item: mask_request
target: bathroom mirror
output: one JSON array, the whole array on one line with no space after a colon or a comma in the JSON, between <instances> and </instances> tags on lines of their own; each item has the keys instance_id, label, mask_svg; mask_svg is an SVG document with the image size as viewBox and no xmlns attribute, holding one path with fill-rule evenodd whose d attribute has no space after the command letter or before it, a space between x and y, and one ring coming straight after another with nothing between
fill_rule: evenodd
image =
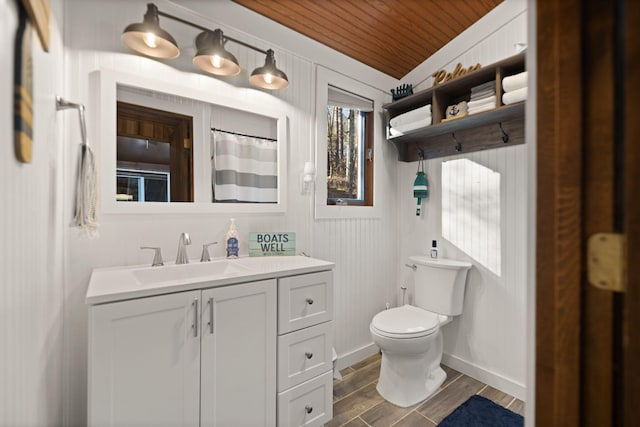
<instances>
[{"instance_id":1,"label":"bathroom mirror","mask_svg":"<svg viewBox=\"0 0 640 427\"><path fill-rule=\"evenodd\" d=\"M170 70L162 75L169 80L157 80L112 70L102 70L92 73L91 80L94 103L89 111L92 139L100 169L102 211L106 213L249 213L285 212L286 208L286 149L287 145L285 105L279 98L258 90L234 87L218 80L196 75ZM185 81L193 84L175 85L175 81Z\"/></svg>"}]
</instances>

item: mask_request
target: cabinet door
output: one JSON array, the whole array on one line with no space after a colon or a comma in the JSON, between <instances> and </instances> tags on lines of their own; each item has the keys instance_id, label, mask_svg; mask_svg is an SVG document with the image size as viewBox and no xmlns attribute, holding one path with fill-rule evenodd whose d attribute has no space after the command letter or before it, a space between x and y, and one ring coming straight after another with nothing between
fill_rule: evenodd
<instances>
[{"instance_id":1,"label":"cabinet door","mask_svg":"<svg viewBox=\"0 0 640 427\"><path fill-rule=\"evenodd\" d=\"M202 371L201 396L201 425L205 427L252 426L275 426L276 412L276 280L267 280L251 283L211 289L203 291L201 366Z\"/></svg>"},{"instance_id":2,"label":"cabinet door","mask_svg":"<svg viewBox=\"0 0 640 427\"><path fill-rule=\"evenodd\" d=\"M198 320L200 290L105 304L90 307L89 374L89 426L126 426L199 426L200 335Z\"/></svg>"}]
</instances>

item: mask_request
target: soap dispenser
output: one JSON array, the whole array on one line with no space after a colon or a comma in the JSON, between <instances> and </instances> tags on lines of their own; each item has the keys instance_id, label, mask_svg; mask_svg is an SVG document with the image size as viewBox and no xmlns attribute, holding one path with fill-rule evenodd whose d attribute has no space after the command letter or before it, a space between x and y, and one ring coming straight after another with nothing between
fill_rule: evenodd
<instances>
[{"instance_id":1,"label":"soap dispenser","mask_svg":"<svg viewBox=\"0 0 640 427\"><path fill-rule=\"evenodd\" d=\"M226 245L227 258L238 258L239 253L238 232L236 228L235 218L231 218L230 223L229 230L227 231L225 239Z\"/></svg>"}]
</instances>

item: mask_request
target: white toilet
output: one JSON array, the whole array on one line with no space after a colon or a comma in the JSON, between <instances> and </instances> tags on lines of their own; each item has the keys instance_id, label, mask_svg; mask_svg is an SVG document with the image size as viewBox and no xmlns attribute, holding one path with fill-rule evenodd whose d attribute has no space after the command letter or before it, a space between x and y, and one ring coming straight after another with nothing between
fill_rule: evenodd
<instances>
[{"instance_id":1,"label":"white toilet","mask_svg":"<svg viewBox=\"0 0 640 427\"><path fill-rule=\"evenodd\" d=\"M391 403L403 407L408 407L425 399L438 389L447 376L440 366L443 350L441 326L451 321L452 317L461 314L462 310L467 272L473 264L449 259L434 259L423 256L412 256L408 258L414 271L415 299L415 306L408 305L383 311L374 316L370 326L370 330L373 340L382 351L381 369L377 389L381 396Z\"/></svg>"}]
</instances>

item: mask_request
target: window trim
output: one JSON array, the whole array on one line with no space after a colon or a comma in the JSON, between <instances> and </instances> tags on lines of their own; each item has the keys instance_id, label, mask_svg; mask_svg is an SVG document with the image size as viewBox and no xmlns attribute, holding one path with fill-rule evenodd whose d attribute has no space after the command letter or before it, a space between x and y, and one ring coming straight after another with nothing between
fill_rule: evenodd
<instances>
[{"instance_id":1,"label":"window trim","mask_svg":"<svg viewBox=\"0 0 640 427\"><path fill-rule=\"evenodd\" d=\"M365 147L364 145L362 164L364 171L361 178L364 180L364 195L363 199L355 201L352 199L347 204L351 206L373 206L373 201L374 177L373 173L375 161L367 161L367 152L375 146L374 141L373 133L374 119L374 115L373 111L369 112L364 112L360 111L360 114L364 116L365 124L364 129L365 133L364 135ZM337 205L337 199L327 197L326 204L329 205Z\"/></svg>"},{"instance_id":2,"label":"window trim","mask_svg":"<svg viewBox=\"0 0 640 427\"><path fill-rule=\"evenodd\" d=\"M382 210L380 204L383 185L381 185L381 167L375 167L376 159L382 161L382 143L383 139L381 117L377 112L385 101L385 94L380 90L319 65L316 66L316 128L315 155L316 161L315 206L314 214L316 219L347 218L377 218L381 216ZM327 118L326 110L328 103L328 93L329 85L348 91L373 101L373 112L369 113L373 121L372 126L368 130L373 134L366 140L372 144L374 167L369 169L374 182L371 197L373 201L371 206L366 206L353 204L343 205L327 204L327 181L326 177L327 165Z\"/></svg>"}]
</instances>

